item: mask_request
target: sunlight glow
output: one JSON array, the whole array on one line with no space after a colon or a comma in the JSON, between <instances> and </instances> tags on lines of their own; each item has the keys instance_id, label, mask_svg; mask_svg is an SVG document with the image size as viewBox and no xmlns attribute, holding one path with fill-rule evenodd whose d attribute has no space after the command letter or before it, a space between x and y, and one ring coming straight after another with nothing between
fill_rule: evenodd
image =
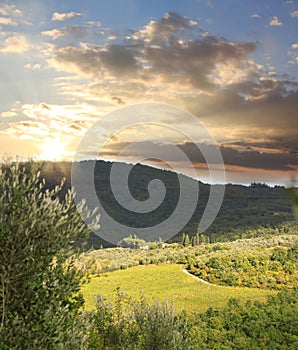
<instances>
[{"instance_id":1,"label":"sunlight glow","mask_svg":"<svg viewBox=\"0 0 298 350\"><path fill-rule=\"evenodd\" d=\"M62 160L64 152L64 148L65 144L60 141L56 139L47 139L43 145L41 147L43 151L40 155L39 158L43 160Z\"/></svg>"}]
</instances>

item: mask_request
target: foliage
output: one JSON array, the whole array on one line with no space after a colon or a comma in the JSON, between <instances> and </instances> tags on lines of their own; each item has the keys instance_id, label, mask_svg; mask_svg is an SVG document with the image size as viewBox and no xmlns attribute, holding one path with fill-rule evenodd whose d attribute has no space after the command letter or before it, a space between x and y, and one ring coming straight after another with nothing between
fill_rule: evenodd
<instances>
[{"instance_id":1,"label":"foliage","mask_svg":"<svg viewBox=\"0 0 298 350\"><path fill-rule=\"evenodd\" d=\"M61 349L82 348L86 338L82 320L79 316L79 310L83 303L80 286L84 278L83 274L74 268L74 249L73 245L75 241L85 239L89 233L75 208L73 201L73 193L68 190L62 203L58 197L63 184L51 190L45 190L45 184L40 178L37 164L6 163L2 164L0 171L0 237L1 241L0 250L0 329L1 349ZM86 216L93 214L85 209Z\"/></svg>"},{"instance_id":2,"label":"foliage","mask_svg":"<svg viewBox=\"0 0 298 350\"><path fill-rule=\"evenodd\" d=\"M201 349L298 349L298 289L286 289L276 295L270 297L267 302L263 303L259 302L248 302L244 305L239 303L237 299L230 299L227 307L223 309L217 309L211 308L205 313L201 315L197 318L197 334L196 338L198 342L197 346Z\"/></svg>"},{"instance_id":3,"label":"foliage","mask_svg":"<svg viewBox=\"0 0 298 350\"><path fill-rule=\"evenodd\" d=\"M298 287L298 244L288 247L263 248L261 251L259 248L242 250L235 255L235 251L218 251L202 256L198 256L193 264L189 266L189 271L195 275L206 280L211 283L223 285L279 289L283 287Z\"/></svg>"},{"instance_id":4,"label":"foliage","mask_svg":"<svg viewBox=\"0 0 298 350\"><path fill-rule=\"evenodd\" d=\"M170 349L175 350L184 350L191 349L191 326L189 321L182 312L175 314L173 305L170 306L167 301L160 303L156 302L150 305L143 296L139 302L132 301L125 296L118 288L114 302L109 302L103 299L101 295L97 296L96 309L93 314L94 325L90 337L91 343L95 344L95 349L122 349L128 350L132 349L145 350L166 350Z\"/></svg>"}]
</instances>

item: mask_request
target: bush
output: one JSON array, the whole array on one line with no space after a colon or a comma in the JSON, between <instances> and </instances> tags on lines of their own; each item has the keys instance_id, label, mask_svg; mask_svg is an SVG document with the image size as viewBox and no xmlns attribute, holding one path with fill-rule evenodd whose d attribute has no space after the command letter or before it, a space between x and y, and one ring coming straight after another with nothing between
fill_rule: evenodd
<instances>
[{"instance_id":1,"label":"bush","mask_svg":"<svg viewBox=\"0 0 298 350\"><path fill-rule=\"evenodd\" d=\"M92 317L93 330L90 336L90 343L92 343L95 349L121 349L130 350L134 349L141 350L183 350L192 349L191 340L191 331L192 327L189 321L182 312L175 316L173 306L169 306L167 302L159 303L157 302L150 306L143 296L139 302L129 300L118 288L117 290L117 297L114 303L107 302L100 294L97 298L96 310Z\"/></svg>"}]
</instances>

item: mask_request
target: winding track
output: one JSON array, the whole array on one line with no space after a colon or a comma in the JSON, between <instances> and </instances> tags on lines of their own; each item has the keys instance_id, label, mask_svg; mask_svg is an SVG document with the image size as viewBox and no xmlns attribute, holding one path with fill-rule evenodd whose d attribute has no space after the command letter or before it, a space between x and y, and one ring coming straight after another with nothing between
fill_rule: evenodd
<instances>
[{"instance_id":1,"label":"winding track","mask_svg":"<svg viewBox=\"0 0 298 350\"><path fill-rule=\"evenodd\" d=\"M217 285L210 283L190 273L184 268L182 268L182 272L183 272L195 279L200 282L205 284L213 286L217 286Z\"/></svg>"}]
</instances>

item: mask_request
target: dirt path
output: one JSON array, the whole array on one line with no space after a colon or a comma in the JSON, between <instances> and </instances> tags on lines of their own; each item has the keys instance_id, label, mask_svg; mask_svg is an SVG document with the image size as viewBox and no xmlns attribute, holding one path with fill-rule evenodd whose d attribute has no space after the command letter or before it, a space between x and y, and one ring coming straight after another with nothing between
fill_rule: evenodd
<instances>
[{"instance_id":1,"label":"dirt path","mask_svg":"<svg viewBox=\"0 0 298 350\"><path fill-rule=\"evenodd\" d=\"M211 286L217 286L204 280L188 272L186 269L182 268L182 271L186 274L190 276L200 282Z\"/></svg>"}]
</instances>

